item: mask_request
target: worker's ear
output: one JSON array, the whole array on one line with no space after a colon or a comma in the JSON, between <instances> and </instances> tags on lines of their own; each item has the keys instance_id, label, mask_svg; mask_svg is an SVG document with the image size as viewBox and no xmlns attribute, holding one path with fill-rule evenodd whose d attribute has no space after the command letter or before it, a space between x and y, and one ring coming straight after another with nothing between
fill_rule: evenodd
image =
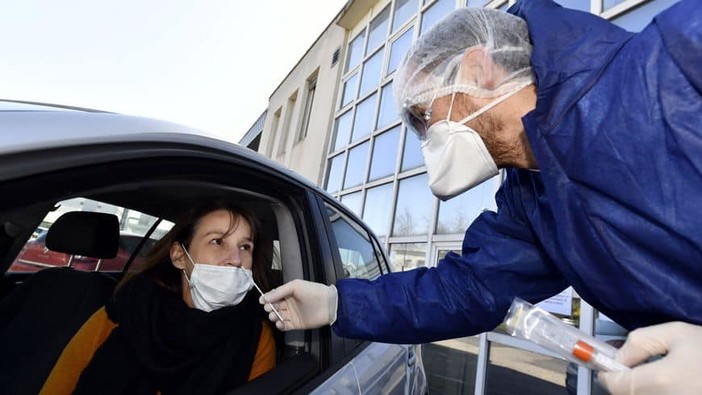
<instances>
[{"instance_id":1,"label":"worker's ear","mask_svg":"<svg viewBox=\"0 0 702 395\"><path fill-rule=\"evenodd\" d=\"M475 46L465 50L461 61L460 74L460 81L486 89L491 90L495 88L498 82L496 80L497 74L496 66L491 56L483 46Z\"/></svg>"}]
</instances>

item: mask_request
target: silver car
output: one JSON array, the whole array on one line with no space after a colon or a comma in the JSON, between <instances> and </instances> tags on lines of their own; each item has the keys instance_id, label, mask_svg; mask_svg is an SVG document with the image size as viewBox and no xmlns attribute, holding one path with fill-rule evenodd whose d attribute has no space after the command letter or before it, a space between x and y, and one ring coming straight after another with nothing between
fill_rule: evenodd
<instances>
[{"instance_id":1,"label":"silver car","mask_svg":"<svg viewBox=\"0 0 702 395\"><path fill-rule=\"evenodd\" d=\"M72 312L57 320L36 316L36 330L12 332L5 314L32 317L32 311L8 297L16 287L52 264L40 262L37 271L14 265L15 259L39 229L47 229L63 213L71 211L93 211L114 213L119 218L121 230L142 236L145 242L131 244L120 270L102 270L99 263L92 267L117 281L132 267L143 248L162 236L172 225L176 213L200 200L227 197L254 211L272 238L276 254L271 267L281 283L302 278L331 285L343 277L374 278L390 271L386 255L370 229L350 211L324 191L305 179L246 148L209 137L198 131L172 123L99 111L23 102L0 101L0 197L0 267L4 274L0 287L0 386L9 393L38 393L57 355L73 333L65 326L81 324L82 316ZM418 394L426 393L426 381L419 345L391 345L337 337L328 326L317 330L279 333L277 365L272 371L229 393ZM63 290L56 284L56 297L43 301L55 312L68 307L61 303L65 295L77 290ZM7 350L19 350L21 355L15 355Z\"/></svg>"}]
</instances>

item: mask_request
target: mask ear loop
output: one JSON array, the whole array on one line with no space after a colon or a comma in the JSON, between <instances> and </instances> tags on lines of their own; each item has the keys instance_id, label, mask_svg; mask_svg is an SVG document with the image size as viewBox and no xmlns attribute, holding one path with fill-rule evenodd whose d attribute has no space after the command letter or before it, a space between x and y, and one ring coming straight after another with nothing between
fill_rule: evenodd
<instances>
[{"instance_id":1,"label":"mask ear loop","mask_svg":"<svg viewBox=\"0 0 702 395\"><path fill-rule=\"evenodd\" d=\"M195 268L195 264L192 258L185 247L184 243L183 242L179 242L180 245L194 269ZM190 280L186 270L185 269L181 269L183 272L188 283L190 283Z\"/></svg>"},{"instance_id":2,"label":"mask ear loop","mask_svg":"<svg viewBox=\"0 0 702 395\"><path fill-rule=\"evenodd\" d=\"M434 102L439 95L437 90L434 95L430 101L427 109L424 114L424 118L426 125L425 139L429 139L428 132L431 125L429 124L431 120L432 111L432 107ZM449 121L452 110L453 102L455 98L455 92L453 92L452 95L450 107L447 116L446 121Z\"/></svg>"},{"instance_id":3,"label":"mask ear loop","mask_svg":"<svg viewBox=\"0 0 702 395\"><path fill-rule=\"evenodd\" d=\"M454 92L451 97L451 101L447 115L446 120L448 122L449 122L451 117L453 105L454 105L455 97L456 93Z\"/></svg>"},{"instance_id":4,"label":"mask ear loop","mask_svg":"<svg viewBox=\"0 0 702 395\"><path fill-rule=\"evenodd\" d=\"M483 107L479 110L463 119L458 123L464 124L472 120L496 106L520 91L522 89L527 86L532 84L531 82L527 82L519 85L513 90L502 95L497 98Z\"/></svg>"}]
</instances>

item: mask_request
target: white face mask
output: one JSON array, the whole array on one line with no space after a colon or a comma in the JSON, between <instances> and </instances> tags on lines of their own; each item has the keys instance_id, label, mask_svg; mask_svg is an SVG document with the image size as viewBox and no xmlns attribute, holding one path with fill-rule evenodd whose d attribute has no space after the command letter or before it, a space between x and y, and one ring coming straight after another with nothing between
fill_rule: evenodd
<instances>
[{"instance_id":1,"label":"white face mask","mask_svg":"<svg viewBox=\"0 0 702 395\"><path fill-rule=\"evenodd\" d=\"M429 179L429 184L433 194L443 201L448 200L464 192L490 178L498 174L498 168L483 141L476 131L465 124L515 94L530 83L526 83L499 97L473 114L458 122L449 121L455 94L453 94L451 105L446 120L440 121L430 126L427 131L426 138L421 145Z\"/></svg>"},{"instance_id":2,"label":"white face mask","mask_svg":"<svg viewBox=\"0 0 702 395\"><path fill-rule=\"evenodd\" d=\"M211 265L194 262L185 247L181 245L188 258L193 265L193 268L189 280L186 274L194 307L207 312L227 306L236 305L240 303L248 292L254 285L252 271L241 267L227 266Z\"/></svg>"}]
</instances>

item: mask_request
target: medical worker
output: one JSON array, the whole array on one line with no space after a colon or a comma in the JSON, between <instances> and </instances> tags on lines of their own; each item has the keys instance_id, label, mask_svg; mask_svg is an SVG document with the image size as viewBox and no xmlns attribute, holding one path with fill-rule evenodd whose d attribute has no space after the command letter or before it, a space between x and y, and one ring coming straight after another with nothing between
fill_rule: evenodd
<instances>
[{"instance_id":1,"label":"medical worker","mask_svg":"<svg viewBox=\"0 0 702 395\"><path fill-rule=\"evenodd\" d=\"M421 141L431 192L445 201L504 171L505 179L496 196L497 212L484 212L467 229L460 255L450 253L435 267L385 275L376 280L343 279L335 287L296 280L266 294L266 300L277 304L286 322L276 322L280 329L315 328L329 323L339 336L395 343L419 343L472 335L495 328L502 320L515 296L537 303L572 285L583 299L630 330L673 321L687 322L649 328L656 354L672 350L663 360L675 368L653 370L647 380L670 375L656 393L702 393L689 386L702 383L698 370L702 363L702 353L678 352L664 339L678 334L678 350L699 349L702 315L702 8L697 0L681 1L660 14L641 33L633 34L589 13L565 9L549 0L518 1L508 12L468 7L454 11L419 38L395 73L394 94L405 121ZM641 393L642 374L605 377L606 382L628 387L617 393ZM630 341L624 350L637 349L635 357L619 356L631 364L642 361L651 348L642 349L641 342Z\"/></svg>"}]
</instances>

